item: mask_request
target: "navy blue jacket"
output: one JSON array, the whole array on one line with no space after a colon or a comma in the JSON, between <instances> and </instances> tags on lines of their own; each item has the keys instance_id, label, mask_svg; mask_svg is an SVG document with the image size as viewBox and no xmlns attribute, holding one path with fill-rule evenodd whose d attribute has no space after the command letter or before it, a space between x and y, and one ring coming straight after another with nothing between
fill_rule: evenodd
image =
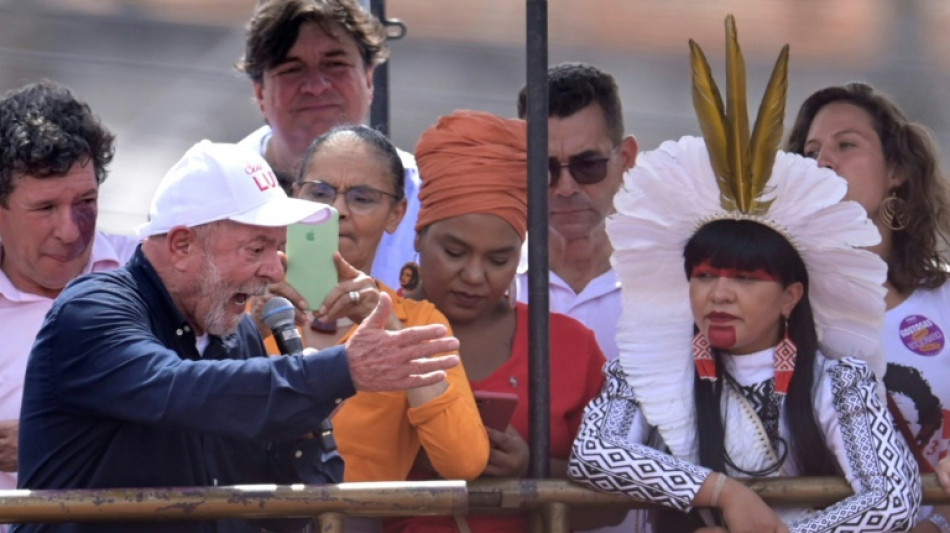
<instances>
[{"instance_id":1,"label":"navy blue jacket","mask_svg":"<svg viewBox=\"0 0 950 533\"><path fill-rule=\"evenodd\" d=\"M203 356L197 352L195 334L173 302L153 267L139 249L124 269L88 275L75 280L56 299L38 335L27 365L19 435L19 488L38 489L205 486L262 483L334 482L342 467L328 475L316 440L300 439L305 433L315 431L341 400L355 393L342 346L305 356L267 357L254 322L246 315L235 334L222 339L212 336ZM165 531L188 532L261 531L258 522L221 520L201 522L22 524L13 531Z\"/></svg>"}]
</instances>

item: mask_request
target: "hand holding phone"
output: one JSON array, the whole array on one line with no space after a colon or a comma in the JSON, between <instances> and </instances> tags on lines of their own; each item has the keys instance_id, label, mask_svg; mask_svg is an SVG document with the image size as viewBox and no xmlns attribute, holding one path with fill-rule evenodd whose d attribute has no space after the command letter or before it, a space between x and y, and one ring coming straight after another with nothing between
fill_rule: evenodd
<instances>
[{"instance_id":1,"label":"hand holding phone","mask_svg":"<svg viewBox=\"0 0 950 533\"><path fill-rule=\"evenodd\" d=\"M328 207L323 217L294 224L288 226L286 250L287 262L286 281L307 300L311 310L318 309L325 297L338 284L338 274L333 259L333 254L337 251L339 243L339 227L338 212L333 207Z\"/></svg>"},{"instance_id":2,"label":"hand holding phone","mask_svg":"<svg viewBox=\"0 0 950 533\"><path fill-rule=\"evenodd\" d=\"M509 424L518 402L518 396L514 393L483 391L474 391L475 400L482 420L485 427L505 431Z\"/></svg>"}]
</instances>

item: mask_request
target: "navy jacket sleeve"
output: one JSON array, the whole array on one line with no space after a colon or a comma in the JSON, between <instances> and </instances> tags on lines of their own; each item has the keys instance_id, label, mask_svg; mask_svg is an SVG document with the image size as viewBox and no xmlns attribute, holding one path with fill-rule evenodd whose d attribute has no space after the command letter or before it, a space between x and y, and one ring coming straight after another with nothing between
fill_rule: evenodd
<instances>
[{"instance_id":1,"label":"navy jacket sleeve","mask_svg":"<svg viewBox=\"0 0 950 533\"><path fill-rule=\"evenodd\" d=\"M301 436L301 429L316 429L322 419L327 418L340 400L354 393L342 347L335 347L311 355L274 358L257 357L241 360L188 360L164 345L147 326L149 319L143 311L146 307L117 297L107 306L102 305L103 292L92 295L78 295L52 308L31 355L35 363L51 365L47 370L57 388L54 393L66 406L112 418L173 428L257 439L287 439Z\"/></svg>"}]
</instances>

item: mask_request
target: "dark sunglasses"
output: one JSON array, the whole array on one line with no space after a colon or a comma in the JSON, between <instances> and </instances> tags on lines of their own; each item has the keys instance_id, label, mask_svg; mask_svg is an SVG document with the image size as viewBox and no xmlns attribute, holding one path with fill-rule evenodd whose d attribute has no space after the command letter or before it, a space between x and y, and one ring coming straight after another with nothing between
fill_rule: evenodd
<instances>
[{"instance_id":1,"label":"dark sunglasses","mask_svg":"<svg viewBox=\"0 0 950 533\"><path fill-rule=\"evenodd\" d=\"M567 168L572 178L579 184L595 184L606 178L608 163L615 153L620 144L618 144L611 151L607 157L572 157L566 165L561 163L555 158L549 158L549 187L555 187L561 175L561 169Z\"/></svg>"}]
</instances>

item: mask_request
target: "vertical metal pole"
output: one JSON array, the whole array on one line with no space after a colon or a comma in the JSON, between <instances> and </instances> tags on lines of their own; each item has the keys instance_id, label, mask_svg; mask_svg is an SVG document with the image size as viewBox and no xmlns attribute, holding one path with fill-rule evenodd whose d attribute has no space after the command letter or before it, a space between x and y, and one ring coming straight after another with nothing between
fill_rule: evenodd
<instances>
[{"instance_id":1,"label":"vertical metal pole","mask_svg":"<svg viewBox=\"0 0 950 533\"><path fill-rule=\"evenodd\" d=\"M528 224L531 243L528 250L529 270L529 396L530 457L529 476L535 478L549 478L549 373L549 350L548 235L548 117L547 48L548 34L547 0L526 0L527 111L528 187Z\"/></svg>"},{"instance_id":2,"label":"vertical metal pole","mask_svg":"<svg viewBox=\"0 0 950 533\"><path fill-rule=\"evenodd\" d=\"M320 533L343 533L345 530L345 526L344 515L340 513L329 512L320 514L314 525L318 527Z\"/></svg>"},{"instance_id":3,"label":"vertical metal pole","mask_svg":"<svg viewBox=\"0 0 950 533\"><path fill-rule=\"evenodd\" d=\"M370 111L370 126L388 137L390 133L389 122L389 61L375 67L373 79L373 98ZM385 0L370 0L370 12L385 25L387 20L385 14Z\"/></svg>"},{"instance_id":4,"label":"vertical metal pole","mask_svg":"<svg viewBox=\"0 0 950 533\"><path fill-rule=\"evenodd\" d=\"M568 505L562 502L550 502L542 505L542 512L544 517L545 533L570 533L570 509Z\"/></svg>"}]
</instances>

